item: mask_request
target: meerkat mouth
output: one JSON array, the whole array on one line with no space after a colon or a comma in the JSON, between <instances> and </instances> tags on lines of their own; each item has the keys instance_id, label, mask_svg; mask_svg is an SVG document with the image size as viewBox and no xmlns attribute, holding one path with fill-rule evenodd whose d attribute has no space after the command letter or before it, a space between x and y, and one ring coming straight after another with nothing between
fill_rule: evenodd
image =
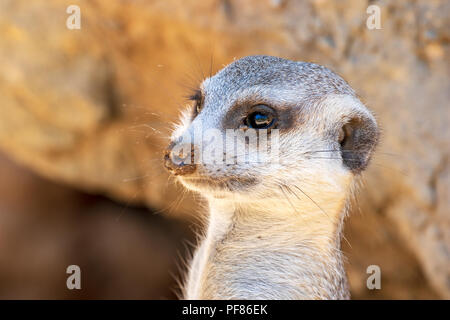
<instances>
[{"instance_id":1,"label":"meerkat mouth","mask_svg":"<svg viewBox=\"0 0 450 320\"><path fill-rule=\"evenodd\" d=\"M255 186L258 182L257 178L239 177L226 177L222 178L212 177L200 177L190 176L188 177L184 176L179 178L183 184L196 190L209 191L226 191L235 192L237 191L242 192L251 188Z\"/></svg>"}]
</instances>

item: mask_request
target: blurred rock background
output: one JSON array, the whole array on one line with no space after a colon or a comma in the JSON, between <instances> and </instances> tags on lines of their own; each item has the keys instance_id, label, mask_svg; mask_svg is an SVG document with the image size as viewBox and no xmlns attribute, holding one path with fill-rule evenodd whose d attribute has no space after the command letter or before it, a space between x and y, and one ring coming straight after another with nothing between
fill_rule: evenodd
<instances>
[{"instance_id":1,"label":"blurred rock background","mask_svg":"<svg viewBox=\"0 0 450 320\"><path fill-rule=\"evenodd\" d=\"M0 298L174 298L183 263L193 246L185 243L194 239L191 227L199 229L197 200L180 190L163 170L160 158L173 122L189 93L201 80L235 59L252 54L268 54L326 65L343 76L377 115L383 130L382 143L369 171L364 176L364 188L346 225L346 237L351 245L343 243L353 298L407 299L412 298L450 298L450 193L449 188L450 14L450 2L443 0L423 1L227 0L183 1L167 0L71 1L59 0L0 0L0 195ZM74 292L65 288L65 268L70 264L79 264L82 271L82 290ZM382 273L382 289L371 291L366 288L366 267L372 264L380 265ZM381 30L370 30L366 27L367 7L372 4L381 7ZM72 3L81 8L81 30L66 29L67 8Z\"/></svg>"}]
</instances>

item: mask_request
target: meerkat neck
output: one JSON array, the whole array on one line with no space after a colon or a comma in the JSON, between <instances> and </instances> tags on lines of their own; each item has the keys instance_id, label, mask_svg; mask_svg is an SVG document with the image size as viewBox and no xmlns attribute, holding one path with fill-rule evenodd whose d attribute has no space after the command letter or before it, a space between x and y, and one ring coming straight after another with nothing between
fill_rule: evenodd
<instances>
[{"instance_id":1,"label":"meerkat neck","mask_svg":"<svg viewBox=\"0 0 450 320\"><path fill-rule=\"evenodd\" d=\"M349 298L347 282L340 249L340 240L345 206L341 205L331 214L316 206L304 205L306 210L302 210L302 203L277 201L272 203L268 201L262 204L256 203L241 203L220 199L209 199L210 211L207 232L194 257L187 282L185 295L187 299L344 299Z\"/></svg>"}]
</instances>

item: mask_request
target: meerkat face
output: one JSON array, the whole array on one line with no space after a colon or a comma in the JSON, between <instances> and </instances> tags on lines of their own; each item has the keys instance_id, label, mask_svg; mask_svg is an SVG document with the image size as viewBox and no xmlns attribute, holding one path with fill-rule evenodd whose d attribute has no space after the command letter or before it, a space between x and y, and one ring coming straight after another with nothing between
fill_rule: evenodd
<instances>
[{"instance_id":1,"label":"meerkat face","mask_svg":"<svg viewBox=\"0 0 450 320\"><path fill-rule=\"evenodd\" d=\"M325 67L309 63L297 62L269 56L251 56L236 61L224 68L214 76L203 81L200 87L191 97L192 105L183 115L181 124L174 132L165 156L165 166L188 188L212 197L233 197L239 200L277 198L284 192L302 191L312 196L316 193L337 192L343 193L348 189L353 177L365 169L378 139L378 130L374 117L357 98L354 92L344 80Z\"/></svg>"}]
</instances>

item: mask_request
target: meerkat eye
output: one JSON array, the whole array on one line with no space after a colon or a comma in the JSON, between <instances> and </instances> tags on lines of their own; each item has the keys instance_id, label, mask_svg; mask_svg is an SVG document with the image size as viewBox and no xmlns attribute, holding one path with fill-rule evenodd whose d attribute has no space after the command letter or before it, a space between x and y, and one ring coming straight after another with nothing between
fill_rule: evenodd
<instances>
[{"instance_id":1,"label":"meerkat eye","mask_svg":"<svg viewBox=\"0 0 450 320\"><path fill-rule=\"evenodd\" d=\"M274 124L275 120L273 113L273 111L268 107L263 105L259 105L253 108L257 109L252 112L245 118L244 122L247 127L255 129L268 129Z\"/></svg>"},{"instance_id":2,"label":"meerkat eye","mask_svg":"<svg viewBox=\"0 0 450 320\"><path fill-rule=\"evenodd\" d=\"M263 129L267 128L272 124L273 120L271 116L257 112L255 112L251 114L246 118L246 123L248 127L256 129Z\"/></svg>"},{"instance_id":3,"label":"meerkat eye","mask_svg":"<svg viewBox=\"0 0 450 320\"><path fill-rule=\"evenodd\" d=\"M194 101L194 118L202 110L203 106L203 96L201 91L200 90L196 90L192 95L188 97L189 100Z\"/></svg>"}]
</instances>

